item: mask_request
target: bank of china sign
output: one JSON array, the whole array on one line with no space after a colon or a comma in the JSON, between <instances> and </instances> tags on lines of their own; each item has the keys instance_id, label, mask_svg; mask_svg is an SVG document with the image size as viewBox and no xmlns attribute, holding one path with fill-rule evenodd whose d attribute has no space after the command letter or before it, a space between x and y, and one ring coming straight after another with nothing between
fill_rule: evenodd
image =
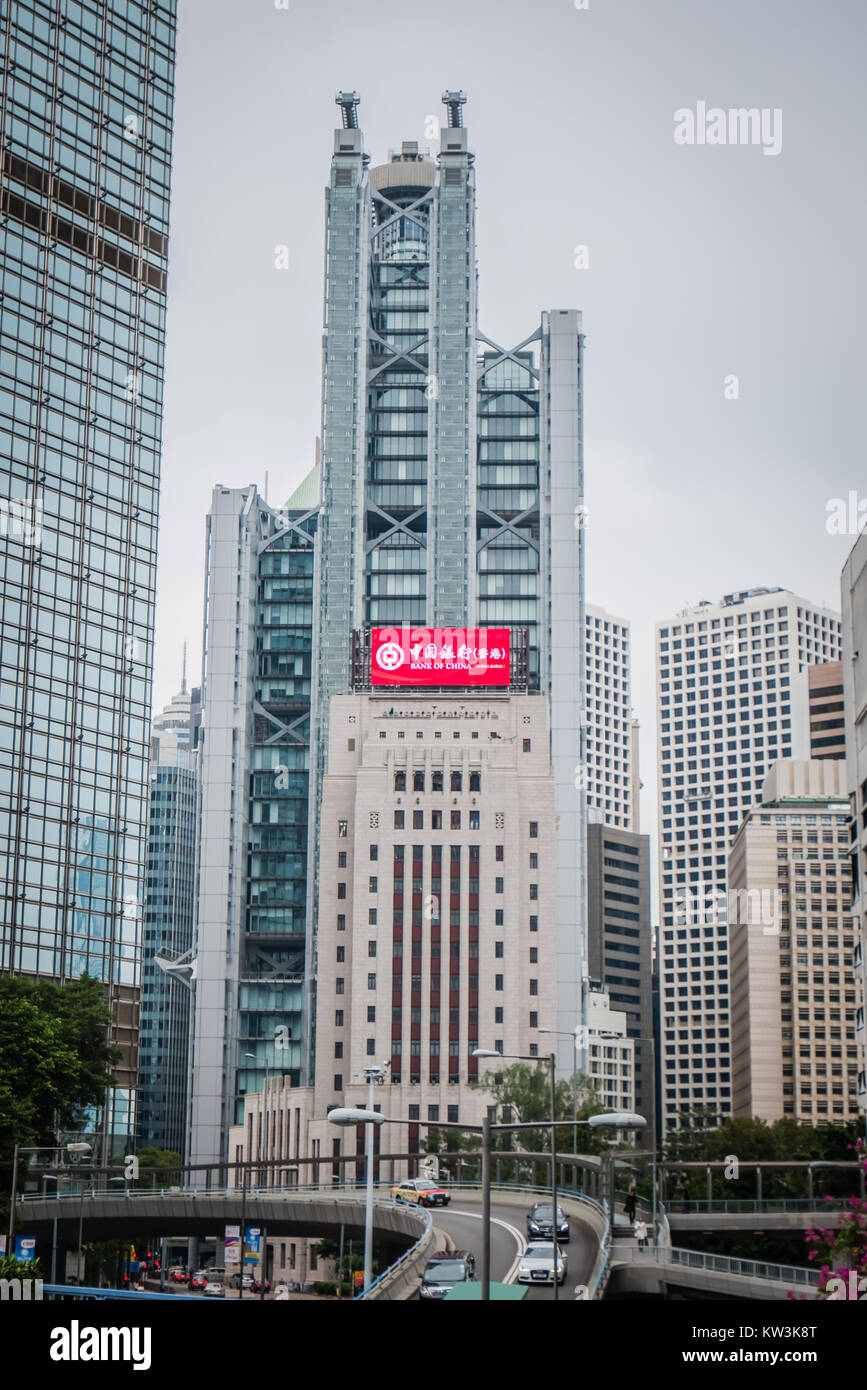
<instances>
[{"instance_id":1,"label":"bank of china sign","mask_svg":"<svg viewBox=\"0 0 867 1390\"><path fill-rule=\"evenodd\" d=\"M462 629L444 628L406 628L373 628L371 635L371 682L373 686L457 686L508 686L510 682L509 628Z\"/></svg>"}]
</instances>

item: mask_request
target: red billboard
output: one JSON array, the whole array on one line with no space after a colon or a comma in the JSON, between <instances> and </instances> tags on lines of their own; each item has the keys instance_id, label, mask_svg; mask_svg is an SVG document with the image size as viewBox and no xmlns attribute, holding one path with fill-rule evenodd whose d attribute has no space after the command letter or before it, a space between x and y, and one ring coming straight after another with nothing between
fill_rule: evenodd
<instances>
[{"instance_id":1,"label":"red billboard","mask_svg":"<svg viewBox=\"0 0 867 1390\"><path fill-rule=\"evenodd\" d=\"M371 635L371 686L510 686L510 630L499 628L465 629L441 628L373 628Z\"/></svg>"}]
</instances>

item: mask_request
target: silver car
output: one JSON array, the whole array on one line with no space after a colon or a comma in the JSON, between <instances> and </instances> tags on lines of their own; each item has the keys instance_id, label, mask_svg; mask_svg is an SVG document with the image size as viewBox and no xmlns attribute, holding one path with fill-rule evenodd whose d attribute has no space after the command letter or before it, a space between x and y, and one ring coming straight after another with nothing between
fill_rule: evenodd
<instances>
[{"instance_id":1,"label":"silver car","mask_svg":"<svg viewBox=\"0 0 867 1390\"><path fill-rule=\"evenodd\" d=\"M517 1274L517 1283L554 1283L554 1265L556 1248L556 1260L557 1282L562 1285L566 1277L567 1260L565 1253L551 1242L533 1242L528 1245L526 1250L519 1260Z\"/></svg>"}]
</instances>

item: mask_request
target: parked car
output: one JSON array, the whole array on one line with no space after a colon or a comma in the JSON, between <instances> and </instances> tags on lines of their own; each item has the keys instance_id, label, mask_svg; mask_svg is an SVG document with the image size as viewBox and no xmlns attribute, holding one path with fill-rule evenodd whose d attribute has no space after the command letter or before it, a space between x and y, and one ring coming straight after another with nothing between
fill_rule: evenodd
<instances>
[{"instance_id":1,"label":"parked car","mask_svg":"<svg viewBox=\"0 0 867 1390\"><path fill-rule=\"evenodd\" d=\"M538 1202L533 1205L527 1216L527 1235L532 1238L538 1238L553 1239L552 1204L549 1202ZM570 1242L570 1233L568 1219L558 1203L557 1212L557 1241Z\"/></svg>"},{"instance_id":2,"label":"parked car","mask_svg":"<svg viewBox=\"0 0 867 1390\"><path fill-rule=\"evenodd\" d=\"M436 1206L447 1206L450 1201L450 1194L443 1188L427 1179L409 1179L391 1188L390 1193L392 1200L402 1203L429 1207Z\"/></svg>"},{"instance_id":3,"label":"parked car","mask_svg":"<svg viewBox=\"0 0 867 1390\"><path fill-rule=\"evenodd\" d=\"M566 1277L567 1258L565 1254L552 1242L531 1242L518 1262L517 1283L554 1283L555 1257L557 1282L562 1285Z\"/></svg>"},{"instance_id":4,"label":"parked car","mask_svg":"<svg viewBox=\"0 0 867 1390\"><path fill-rule=\"evenodd\" d=\"M230 1283L231 1287L235 1289L241 1288L243 1279L243 1290L249 1290L254 1287L254 1282L252 1276L248 1274L241 1275L239 1272L231 1276Z\"/></svg>"},{"instance_id":5,"label":"parked car","mask_svg":"<svg viewBox=\"0 0 867 1390\"><path fill-rule=\"evenodd\" d=\"M209 1297L216 1297L225 1298L225 1289L222 1283L214 1280L208 1280L205 1284L203 1291L204 1296Z\"/></svg>"},{"instance_id":6,"label":"parked car","mask_svg":"<svg viewBox=\"0 0 867 1390\"><path fill-rule=\"evenodd\" d=\"M475 1258L472 1253L465 1251L456 1251L430 1259L425 1267L419 1292L420 1299L424 1301L443 1299L456 1283L475 1280Z\"/></svg>"}]
</instances>

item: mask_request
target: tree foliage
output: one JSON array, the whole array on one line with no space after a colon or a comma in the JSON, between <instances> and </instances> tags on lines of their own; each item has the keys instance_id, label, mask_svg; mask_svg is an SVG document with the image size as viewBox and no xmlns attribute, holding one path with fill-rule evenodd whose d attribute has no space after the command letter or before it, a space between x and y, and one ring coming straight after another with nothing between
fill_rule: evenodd
<instances>
[{"instance_id":1,"label":"tree foliage","mask_svg":"<svg viewBox=\"0 0 867 1390\"><path fill-rule=\"evenodd\" d=\"M551 1088L548 1068L524 1062L515 1062L495 1073L491 1073L478 1085L495 1099L499 1110L511 1111L515 1122L551 1121ZM554 1119L565 1122L557 1128L557 1152L599 1153L609 1146L604 1132L580 1124L576 1134L574 1125L603 1110L589 1078L577 1072L570 1080L560 1080L555 1083ZM521 1149L527 1152L550 1151L550 1129L517 1131L513 1134L495 1135L492 1147L499 1149ZM513 1122L510 1116L503 1123Z\"/></svg>"},{"instance_id":2,"label":"tree foliage","mask_svg":"<svg viewBox=\"0 0 867 1390\"><path fill-rule=\"evenodd\" d=\"M87 1108L100 1104L110 1080L110 1068L122 1054L108 1045L108 1030L111 1018L101 982L86 976L60 987L48 981L5 975L0 976L0 1200L8 1204L14 1146L41 1146L57 1143L57 1131L80 1129Z\"/></svg>"}]
</instances>

